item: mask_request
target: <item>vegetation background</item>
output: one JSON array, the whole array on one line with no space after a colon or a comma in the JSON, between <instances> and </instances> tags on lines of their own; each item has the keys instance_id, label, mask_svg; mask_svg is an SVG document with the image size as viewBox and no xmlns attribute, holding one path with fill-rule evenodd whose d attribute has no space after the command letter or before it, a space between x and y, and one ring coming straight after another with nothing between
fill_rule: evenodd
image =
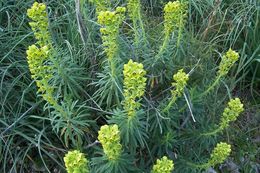
<instances>
[{"instance_id":1,"label":"vegetation background","mask_svg":"<svg viewBox=\"0 0 260 173\"><path fill-rule=\"evenodd\" d=\"M192 94L204 89L213 79L222 54L231 47L240 53L239 61L218 90L198 103L194 103L194 115L199 123L191 125L195 129L200 126L202 131L207 130L210 123L215 123L225 106L225 102L231 95L240 97L245 105L245 111L231 127L222 134L220 138L232 143L233 148L232 154L224 166L217 168L221 172L231 172L258 173L260 169L259 147L260 141L260 14L260 0L189 0L188 19L183 35L183 39L177 53L173 55L175 69L166 72L165 78L156 85L154 90L148 90L143 104L148 107L153 105L154 98L163 98L170 85L172 74L181 68L189 70L196 68L191 80L193 85L188 88ZM73 147L67 145L62 137L52 129L51 120L47 118L50 110L44 109L45 103L37 94L37 88L30 75L26 57L26 49L35 42L33 33L28 24L29 20L26 13L34 1L30 0L0 0L0 172L65 172L63 160L64 154ZM50 31L59 56L62 57L59 77L56 81L59 87L66 90L75 98L84 103L84 107L88 110L90 116L96 123L90 128L95 129L85 134L83 148L88 149L88 145L93 143L99 126L105 123L105 116L111 114L112 107L107 108L104 101L99 104L93 94L97 89L90 83L97 82L96 73L102 69L103 52L99 33L93 6L85 0L81 0L81 14L83 18L84 27L86 32L82 41L77 20L75 0L46 0L50 21ZM163 20L162 9L167 0L142 0L144 21L151 45L150 50L154 51L161 43L161 33L163 26ZM121 29L128 31L121 34L121 52L126 52L122 55L124 64L133 56L128 47L131 38L127 19ZM185 142L189 140L189 135L185 134L183 140L174 139L174 145L178 146L187 158L193 158L195 154L201 155L200 151L192 152L189 148L198 148L198 144L191 142L182 147ZM204 157L194 159L202 162L209 155L204 153ZM212 148L212 142L205 141L203 145ZM187 169L180 166L178 172ZM117 1L118 4L125 4L125 1ZM145 55L149 57L149 53Z\"/></svg>"}]
</instances>

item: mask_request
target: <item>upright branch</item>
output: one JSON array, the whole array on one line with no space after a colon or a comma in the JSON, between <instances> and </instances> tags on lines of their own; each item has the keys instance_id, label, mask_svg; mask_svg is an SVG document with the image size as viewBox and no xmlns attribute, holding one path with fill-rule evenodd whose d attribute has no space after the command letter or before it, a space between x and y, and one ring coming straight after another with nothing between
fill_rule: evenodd
<instances>
[{"instance_id":1,"label":"upright branch","mask_svg":"<svg viewBox=\"0 0 260 173\"><path fill-rule=\"evenodd\" d=\"M226 76L232 67L239 58L239 54L235 51L230 48L223 57L219 65L219 67L216 78L215 77L214 83L211 84L206 91L205 91L199 96L204 96L208 94L211 91L219 84L220 80L221 79Z\"/></svg>"},{"instance_id":2,"label":"upright branch","mask_svg":"<svg viewBox=\"0 0 260 173\"><path fill-rule=\"evenodd\" d=\"M236 121L237 118L244 110L243 104L241 102L239 98L234 98L236 99L232 99L228 102L228 106L225 108L220 120L220 122L217 129L215 129L212 131L207 132L202 134L202 135L207 136L216 135L217 133L222 131L228 127L231 122Z\"/></svg>"},{"instance_id":3,"label":"upright branch","mask_svg":"<svg viewBox=\"0 0 260 173\"><path fill-rule=\"evenodd\" d=\"M42 3L35 2L30 9L27 10L27 16L33 20L29 23L34 33L35 38L38 39L36 43L28 47L27 54L27 60L31 74L31 76L36 82L38 88L38 92L42 95L43 99L60 112L64 113L61 107L57 102L57 101L54 97L54 87L50 85L50 81L53 77L53 70L52 59L50 59L52 49L51 40L50 34L48 30L48 15L46 9L46 5Z\"/></svg>"},{"instance_id":4,"label":"upright branch","mask_svg":"<svg viewBox=\"0 0 260 173\"><path fill-rule=\"evenodd\" d=\"M147 38L146 40L145 30L141 14L141 5L140 0L128 0L127 7L129 15L133 23L133 25L135 36L134 42L135 46L135 48L139 48L139 47L147 44Z\"/></svg>"},{"instance_id":5,"label":"upright branch","mask_svg":"<svg viewBox=\"0 0 260 173\"><path fill-rule=\"evenodd\" d=\"M213 150L210 156L210 158L206 163L202 164L198 164L190 163L188 162L189 165L195 167L195 168L204 169L208 169L210 167L214 167L215 165L223 163L227 158L230 155L231 151L231 145L228 144L224 142L219 142Z\"/></svg>"},{"instance_id":6,"label":"upright branch","mask_svg":"<svg viewBox=\"0 0 260 173\"><path fill-rule=\"evenodd\" d=\"M110 68L110 70L112 77L116 77L116 64L118 52L118 48L119 48L118 44L119 28L123 21L125 17L125 13L126 9L123 7L118 7L117 6L116 11L110 12L112 11L101 11L98 16L98 22L101 26L100 31L102 35L102 40L105 52L106 52Z\"/></svg>"},{"instance_id":7,"label":"upright branch","mask_svg":"<svg viewBox=\"0 0 260 173\"><path fill-rule=\"evenodd\" d=\"M161 46L157 55L156 58L157 59L161 58L167 49L171 38L173 33L177 31L178 31L177 46L178 47L179 46L183 28L184 28L185 23L185 19L187 15L187 10L188 4L185 2L176 1L172 2L171 1L167 3L164 8L164 37L162 46Z\"/></svg>"},{"instance_id":8,"label":"upright branch","mask_svg":"<svg viewBox=\"0 0 260 173\"><path fill-rule=\"evenodd\" d=\"M146 133L146 122L144 118L142 110L140 109L141 105L140 101L145 92L147 78L145 76L146 72L143 68L143 64L134 62L131 58L128 63L124 65L124 69L123 72L124 76L123 89L123 93L124 99L122 103L124 111L115 112L114 116L112 116L108 122L111 124L116 124L119 126L122 139L122 143L129 148L131 154L135 154L137 147L144 147L145 143L145 139L148 137Z\"/></svg>"},{"instance_id":9,"label":"upright branch","mask_svg":"<svg viewBox=\"0 0 260 173\"><path fill-rule=\"evenodd\" d=\"M64 137L65 143L68 147L70 141L77 145L82 142L81 135L84 134L82 129L83 125L87 125L86 120L83 115L79 116L78 117L78 113L82 115L84 111L80 112L80 108L76 110L72 110L76 107L76 102L72 103L69 101L56 97L59 92L53 82L57 76L55 76L55 72L57 72L60 67L60 59L56 59L54 55L55 50L54 49L48 28L48 15L46 9L46 5L42 3L35 2L29 10L28 8L27 15L33 21L29 23L34 33L35 38L38 39L36 43L28 47L27 54L27 60L31 74L31 76L35 81L38 88L38 92L42 97L49 105L51 109L51 121L54 130L61 133ZM79 124L79 119L81 120Z\"/></svg>"}]
</instances>

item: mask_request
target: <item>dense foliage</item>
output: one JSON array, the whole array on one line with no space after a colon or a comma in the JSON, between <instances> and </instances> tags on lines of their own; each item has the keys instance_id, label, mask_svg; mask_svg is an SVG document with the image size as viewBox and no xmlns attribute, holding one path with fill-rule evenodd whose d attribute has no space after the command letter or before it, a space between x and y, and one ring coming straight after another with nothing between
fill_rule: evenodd
<instances>
[{"instance_id":1,"label":"dense foliage","mask_svg":"<svg viewBox=\"0 0 260 173\"><path fill-rule=\"evenodd\" d=\"M153 173L191 172L257 172L260 168L259 162L260 82L260 21L260 2L256 0L223 1L219 0L177 0L173 1L141 0L61 0L57 1L49 0L36 2L31 0L20 1L12 0L0 1L0 150L0 172L36 172L103 173L149 172Z\"/></svg>"}]
</instances>

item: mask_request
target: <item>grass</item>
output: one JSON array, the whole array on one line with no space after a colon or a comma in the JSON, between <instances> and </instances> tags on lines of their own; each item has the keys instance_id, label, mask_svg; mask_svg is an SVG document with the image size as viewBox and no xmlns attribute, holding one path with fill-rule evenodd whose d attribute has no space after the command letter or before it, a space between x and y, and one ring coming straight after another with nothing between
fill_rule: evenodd
<instances>
[{"instance_id":1,"label":"grass","mask_svg":"<svg viewBox=\"0 0 260 173\"><path fill-rule=\"evenodd\" d=\"M219 88L203 100L194 100L192 112L195 116L197 123L193 123L191 119L185 120L184 116L191 116L186 106L186 99L181 99L178 103L178 109L172 111L174 121L172 125L177 131L168 135L173 136L173 141L166 139L169 145L173 145L174 150L169 150L163 145L153 149L153 144L162 140L156 136L148 146L149 150L140 152L137 161L143 171L153 163L154 159L150 159L149 155L159 156L163 153L169 154L171 158L181 157L175 163L176 167L175 172L197 172L185 164L182 157L200 163L207 159L212 148L218 140L228 141L234 147L231 157L220 167L214 168L221 172L230 172L232 168L241 172L257 172L260 168L259 152L260 92L260 41L260 3L256 0L219 1L207 0L189 0L188 21L183 34L183 39L178 51L174 46L168 53L170 60L161 78L150 83L142 103L148 118L156 115L158 119L156 104L161 103L168 97L173 73L182 67L187 71L192 69L188 97L192 98L202 91L211 83L220 60L221 55L230 47L240 52L240 60L233 69L226 80L221 81ZM32 4L33 0L17 1L4 0L0 2L0 172L64 172L63 155L74 146L65 142L63 136L53 130L52 122L49 116L50 110L44 101L37 94L37 88L30 76L25 52L28 46L35 42L32 32L28 24L29 20L26 15L26 11ZM96 141L96 133L100 126L106 123L106 116L113 114L113 107L107 108L104 100L100 105L93 95L98 89L92 84L98 81L95 74L102 71L104 56L93 7L85 1L81 1L82 26L78 26L74 0L63 0L58 2L51 0L46 0L51 23L50 30L57 54L56 56L61 58L54 85L67 93L68 99L78 100L79 106L84 106L94 123L84 129L82 149L89 155L93 155L95 147L87 147ZM241 97L245 106L246 110L232 126L221 135L207 140L196 137L201 131L206 131L217 122L226 102L231 95ZM145 26L150 44L150 50L144 57L153 56L161 42L162 35L158 34L163 29L162 16L162 6L169 1L146 0L142 2L145 19ZM131 56L138 60L132 54L130 21L125 20L120 37L122 63L126 63ZM79 31L83 30L83 38Z\"/></svg>"}]
</instances>

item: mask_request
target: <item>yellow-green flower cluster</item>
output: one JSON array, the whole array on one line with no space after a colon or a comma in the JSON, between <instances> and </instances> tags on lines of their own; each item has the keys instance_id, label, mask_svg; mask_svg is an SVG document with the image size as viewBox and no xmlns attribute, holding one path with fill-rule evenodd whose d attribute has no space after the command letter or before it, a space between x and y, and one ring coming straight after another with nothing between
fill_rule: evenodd
<instances>
[{"instance_id":1,"label":"yellow-green flower cluster","mask_svg":"<svg viewBox=\"0 0 260 173\"><path fill-rule=\"evenodd\" d=\"M229 71L234 64L239 58L239 54L235 51L234 51L230 48L223 57L219 66L218 75L220 77L225 76Z\"/></svg>"},{"instance_id":2,"label":"yellow-green flower cluster","mask_svg":"<svg viewBox=\"0 0 260 173\"><path fill-rule=\"evenodd\" d=\"M98 13L102 11L106 11L109 10L111 4L111 0L90 0L90 2L94 3L96 6L96 12Z\"/></svg>"},{"instance_id":3,"label":"yellow-green flower cluster","mask_svg":"<svg viewBox=\"0 0 260 173\"><path fill-rule=\"evenodd\" d=\"M117 160L120 156L122 151L122 147L120 143L120 132L117 125L103 125L99 131L98 134L98 139L102 145L104 153L109 160Z\"/></svg>"},{"instance_id":4,"label":"yellow-green flower cluster","mask_svg":"<svg viewBox=\"0 0 260 173\"><path fill-rule=\"evenodd\" d=\"M172 160L170 160L165 156L160 159L157 159L156 163L153 167L151 173L171 173L174 168L174 164Z\"/></svg>"},{"instance_id":5,"label":"yellow-green flower cluster","mask_svg":"<svg viewBox=\"0 0 260 173\"><path fill-rule=\"evenodd\" d=\"M231 99L228 104L228 105L225 109L222 115L220 125L220 129L222 130L227 127L228 127L229 123L236 120L240 113L244 111L243 105L240 100L239 98L234 98L236 99Z\"/></svg>"},{"instance_id":6,"label":"yellow-green flower cluster","mask_svg":"<svg viewBox=\"0 0 260 173\"><path fill-rule=\"evenodd\" d=\"M184 22L187 15L187 3L181 3L180 1L176 1L172 2L171 1L167 3L164 8L164 27L165 33L166 35L170 35L176 28L183 28L184 26Z\"/></svg>"},{"instance_id":7,"label":"yellow-green flower cluster","mask_svg":"<svg viewBox=\"0 0 260 173\"><path fill-rule=\"evenodd\" d=\"M49 80L53 77L52 70L52 66L48 66L47 64L48 60L49 50L48 46L44 46L39 48L35 45L31 45L26 52L27 54L27 60L31 74L32 78L36 81L36 85L38 86L38 90L42 95L43 99L47 101L49 104L54 105L55 103L55 99L54 101L53 94L54 88L49 85Z\"/></svg>"},{"instance_id":8,"label":"yellow-green flower cluster","mask_svg":"<svg viewBox=\"0 0 260 173\"><path fill-rule=\"evenodd\" d=\"M183 73L183 69L180 69L177 73L173 75L173 77L174 83L173 81L172 85L174 88L175 89L171 90L172 96L171 100L167 106L163 111L164 112L168 111L172 105L173 104L176 102L177 98L181 97L184 91L185 86L186 87L189 77L189 75L184 72Z\"/></svg>"},{"instance_id":9,"label":"yellow-green flower cluster","mask_svg":"<svg viewBox=\"0 0 260 173\"><path fill-rule=\"evenodd\" d=\"M146 72L143 67L143 64L135 62L134 63L132 59L130 59L128 63L124 65L124 71L123 69L124 79L124 92L123 94L125 99L123 102L124 109L125 109L130 117L135 115L135 111L140 107L140 103L137 101L136 100L141 98L144 94L146 85L146 82L147 78L145 77L146 73Z\"/></svg>"},{"instance_id":10,"label":"yellow-green flower cluster","mask_svg":"<svg viewBox=\"0 0 260 173\"><path fill-rule=\"evenodd\" d=\"M34 33L35 37L38 41L37 44L41 45L39 46L44 46L48 44L50 44L50 35L48 29L48 15L46 9L46 5L43 3L41 3L35 2L30 9L27 10L27 13L28 17L32 19L33 21L29 23Z\"/></svg>"},{"instance_id":11,"label":"yellow-green flower cluster","mask_svg":"<svg viewBox=\"0 0 260 173\"><path fill-rule=\"evenodd\" d=\"M31 45L30 47L29 45L27 52L26 50L27 56L27 58L29 66L30 71L32 75L31 75L33 79L37 80L39 77L49 80L51 76L46 74L47 71L48 73L51 69L51 67L49 66L43 66L44 63L47 59L48 61L48 56L49 50L48 46L41 47L39 48L35 45Z\"/></svg>"},{"instance_id":12,"label":"yellow-green flower cluster","mask_svg":"<svg viewBox=\"0 0 260 173\"><path fill-rule=\"evenodd\" d=\"M221 143L218 143L216 147L213 150L211 154L210 160L208 161L207 166L208 167L213 166L217 164L223 163L224 160L226 160L226 158L230 155L231 151L231 145L228 144L224 142L219 142Z\"/></svg>"},{"instance_id":13,"label":"yellow-green flower cluster","mask_svg":"<svg viewBox=\"0 0 260 173\"><path fill-rule=\"evenodd\" d=\"M172 85L175 89L171 91L172 93L172 97L178 97L182 96L183 92L184 92L184 88L186 87L188 79L189 79L189 75L182 71L184 70L182 69L177 72L177 73L173 75L173 78L175 82L172 83Z\"/></svg>"},{"instance_id":14,"label":"yellow-green flower cluster","mask_svg":"<svg viewBox=\"0 0 260 173\"><path fill-rule=\"evenodd\" d=\"M139 12L140 14L141 3L140 5L140 0L128 0L127 8L129 12L129 16L133 19L131 20L137 20L138 16Z\"/></svg>"},{"instance_id":15,"label":"yellow-green flower cluster","mask_svg":"<svg viewBox=\"0 0 260 173\"><path fill-rule=\"evenodd\" d=\"M53 87L49 85L49 81L53 76L53 72L52 74L53 67L48 63L50 63L49 56L51 49L50 40L50 36L48 30L48 19L46 9L46 5L42 3L35 2L29 10L28 8L27 15L34 21L29 23L32 29L37 40L38 40L36 44L29 46L27 52L26 50L27 55L27 59L32 78L36 81L36 85L38 86L38 90L42 95L43 99L53 106L57 103L53 97L54 88Z\"/></svg>"},{"instance_id":16,"label":"yellow-green flower cluster","mask_svg":"<svg viewBox=\"0 0 260 173\"><path fill-rule=\"evenodd\" d=\"M109 60L110 60L114 57L116 53L118 48L117 41L119 33L119 28L121 24L125 17L125 14L124 14L126 10L124 7L118 7L117 6L116 11L110 12L112 11L101 11L98 16L98 23L102 26L100 29L102 36L103 45L105 46L105 51L107 54Z\"/></svg>"},{"instance_id":17,"label":"yellow-green flower cluster","mask_svg":"<svg viewBox=\"0 0 260 173\"><path fill-rule=\"evenodd\" d=\"M89 173L88 165L88 161L85 157L84 154L77 150L73 150L75 151L70 151L65 155L64 160L67 172L70 173Z\"/></svg>"}]
</instances>

